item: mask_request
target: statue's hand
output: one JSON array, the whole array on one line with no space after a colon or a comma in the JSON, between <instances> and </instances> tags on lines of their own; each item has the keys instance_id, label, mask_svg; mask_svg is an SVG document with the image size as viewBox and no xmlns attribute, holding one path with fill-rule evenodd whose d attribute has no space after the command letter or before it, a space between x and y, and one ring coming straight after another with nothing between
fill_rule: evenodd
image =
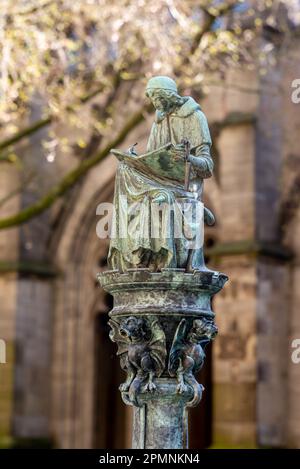
<instances>
[{"instance_id":1,"label":"statue's hand","mask_svg":"<svg viewBox=\"0 0 300 469\"><path fill-rule=\"evenodd\" d=\"M186 149L184 145L183 144L179 144L170 150L170 152L174 161L181 161L185 159L186 155Z\"/></svg>"}]
</instances>

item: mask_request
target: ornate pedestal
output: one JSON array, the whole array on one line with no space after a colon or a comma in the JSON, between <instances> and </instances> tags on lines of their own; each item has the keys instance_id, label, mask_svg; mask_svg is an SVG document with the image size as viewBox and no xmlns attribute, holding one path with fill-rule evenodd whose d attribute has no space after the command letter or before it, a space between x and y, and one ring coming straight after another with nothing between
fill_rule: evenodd
<instances>
[{"instance_id":1,"label":"ornate pedestal","mask_svg":"<svg viewBox=\"0 0 300 469\"><path fill-rule=\"evenodd\" d=\"M214 314L211 309L211 297L221 289L227 280L227 276L221 273L207 270L187 273L182 269L162 269L162 272L154 273L147 269L130 269L124 273L117 271L107 271L98 275L99 282L114 298L114 307L110 313L111 339L117 343L121 366L127 373L127 379L120 387L124 403L134 406L133 441L133 448L161 449L187 448L187 408L198 404L204 387L195 380L194 373L203 367L205 356L204 350L207 343L218 333L214 321Z\"/></svg>"}]
</instances>

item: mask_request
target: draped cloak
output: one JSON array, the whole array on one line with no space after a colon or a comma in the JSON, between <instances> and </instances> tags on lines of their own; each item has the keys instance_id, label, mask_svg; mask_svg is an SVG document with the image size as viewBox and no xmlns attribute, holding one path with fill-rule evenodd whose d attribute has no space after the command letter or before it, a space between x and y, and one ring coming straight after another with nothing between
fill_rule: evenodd
<instances>
[{"instance_id":1,"label":"draped cloak","mask_svg":"<svg viewBox=\"0 0 300 469\"><path fill-rule=\"evenodd\" d=\"M173 234L180 229L179 225L182 220L182 206L177 201L190 200L194 196L189 192L185 191L183 183L175 182L165 178L151 177L122 162L118 166L115 182L114 207L108 263L111 269L118 269L122 271L134 267L148 267L154 271L169 267L184 267L186 262L188 250L188 237L177 237ZM210 155L211 139L206 117L192 97L187 97L184 103L168 116L156 110L156 118L153 124L147 146L147 151L152 151L170 142L175 145L181 143L182 139L188 139L191 147L191 153L195 156L201 158L201 167L191 166L191 182L201 196L203 185L203 179L211 176L213 168L213 162ZM195 252L193 268L201 268L204 264L202 247ZM152 201L157 195L164 195L166 202L161 208L161 215L159 215ZM170 220L169 206L173 206L173 215ZM191 231L196 227L190 226Z\"/></svg>"}]
</instances>

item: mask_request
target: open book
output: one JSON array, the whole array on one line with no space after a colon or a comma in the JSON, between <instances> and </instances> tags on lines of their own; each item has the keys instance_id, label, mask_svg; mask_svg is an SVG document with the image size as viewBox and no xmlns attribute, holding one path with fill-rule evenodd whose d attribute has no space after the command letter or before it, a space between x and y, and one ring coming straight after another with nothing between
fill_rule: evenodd
<instances>
[{"instance_id":1,"label":"open book","mask_svg":"<svg viewBox=\"0 0 300 469\"><path fill-rule=\"evenodd\" d=\"M111 151L119 160L140 171L149 177L153 176L157 178L165 178L183 183L184 183L185 173L185 164L184 160L174 160L170 151L174 147L172 143L168 143L158 149L139 156L135 156L119 150L113 149Z\"/></svg>"}]
</instances>

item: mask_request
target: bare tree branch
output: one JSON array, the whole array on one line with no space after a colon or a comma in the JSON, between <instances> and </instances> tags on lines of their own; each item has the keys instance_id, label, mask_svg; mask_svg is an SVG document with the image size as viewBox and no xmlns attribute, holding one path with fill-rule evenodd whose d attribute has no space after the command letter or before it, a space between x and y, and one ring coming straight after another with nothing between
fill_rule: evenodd
<instances>
[{"instance_id":1,"label":"bare tree branch","mask_svg":"<svg viewBox=\"0 0 300 469\"><path fill-rule=\"evenodd\" d=\"M27 137L36 132L42 128L48 125L54 120L54 116L49 116L43 119L41 119L37 121L33 124L22 130L14 134L13 136L8 138L1 142L0 143L0 151L2 151L18 142L24 138ZM7 161L7 160L5 156L0 154L0 161L3 160Z\"/></svg>"},{"instance_id":2,"label":"bare tree branch","mask_svg":"<svg viewBox=\"0 0 300 469\"><path fill-rule=\"evenodd\" d=\"M212 11L207 7L201 6L202 9L205 14L206 18L202 27L195 35L191 47L191 54L194 54L204 34L210 31L212 26L216 19L229 13L234 9L239 2L236 0L226 3L222 4L217 8Z\"/></svg>"},{"instance_id":3,"label":"bare tree branch","mask_svg":"<svg viewBox=\"0 0 300 469\"><path fill-rule=\"evenodd\" d=\"M42 4L38 5L34 7L30 8L26 10L22 10L16 11L13 12L14 15L31 15L39 10L44 9L50 6L54 3L54 0L49 0Z\"/></svg>"},{"instance_id":4,"label":"bare tree branch","mask_svg":"<svg viewBox=\"0 0 300 469\"><path fill-rule=\"evenodd\" d=\"M26 176L28 177L25 177L24 181L8 194L0 200L0 207L4 206L7 202L24 190L33 179L35 177L35 173L33 172L31 172L31 173Z\"/></svg>"},{"instance_id":5,"label":"bare tree branch","mask_svg":"<svg viewBox=\"0 0 300 469\"><path fill-rule=\"evenodd\" d=\"M42 197L36 202L15 215L0 220L0 229L7 229L19 225L40 214L50 207L57 198L65 194L69 189L95 166L108 155L109 151L114 147L118 145L126 138L127 134L141 122L144 120L144 107L142 109L136 112L126 123L121 130L116 138L110 142L102 149L93 156L85 160L74 169L65 175L60 182L51 189L46 195Z\"/></svg>"},{"instance_id":6,"label":"bare tree branch","mask_svg":"<svg viewBox=\"0 0 300 469\"><path fill-rule=\"evenodd\" d=\"M55 119L55 115L49 114L50 115L35 122L26 128L17 132L10 137L0 142L0 152L9 147L19 142L24 138L29 136L52 123ZM101 85L101 86L84 96L79 99L79 103L84 104L88 102L91 99L104 90L105 85ZM8 161L5 155L4 156L0 154L0 160ZM72 112L73 108L69 106L67 109L68 112Z\"/></svg>"}]
</instances>

